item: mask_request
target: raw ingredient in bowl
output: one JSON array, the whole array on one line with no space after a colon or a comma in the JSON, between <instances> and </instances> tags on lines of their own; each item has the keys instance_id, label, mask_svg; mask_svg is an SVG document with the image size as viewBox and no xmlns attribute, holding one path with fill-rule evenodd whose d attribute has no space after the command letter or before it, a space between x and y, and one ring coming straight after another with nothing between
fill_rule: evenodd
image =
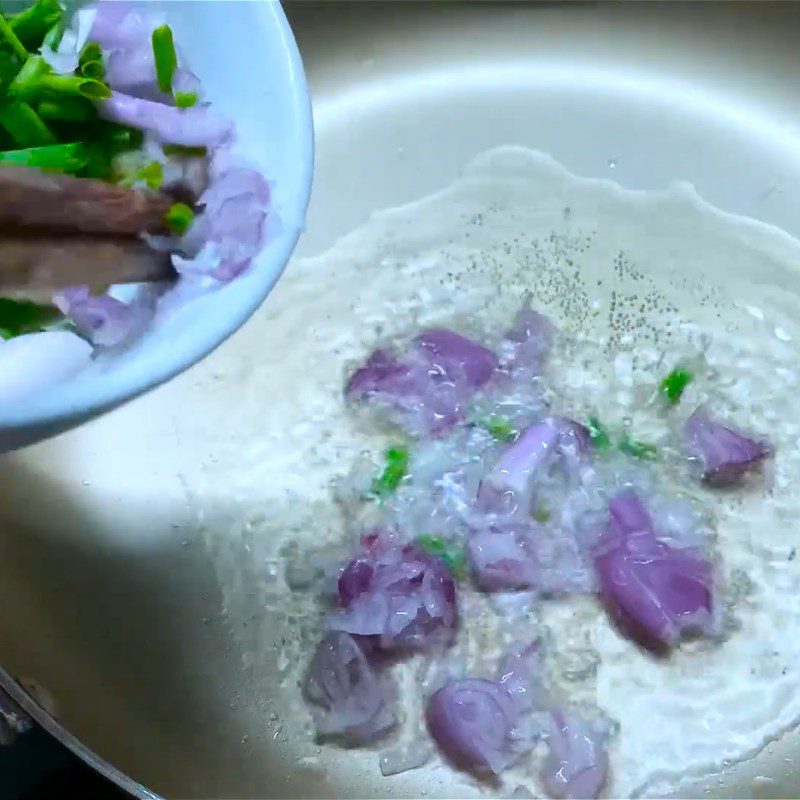
<instances>
[{"instance_id":1,"label":"raw ingredient in bowl","mask_svg":"<svg viewBox=\"0 0 800 800\"><path fill-rule=\"evenodd\" d=\"M195 290L210 290L246 271L277 226L268 180L234 156L235 132L233 122L218 114L204 98L202 87L182 57L169 25L142 4L101 0L71 13L56 0L38 0L16 15L0 14L0 248L6 283L14 292L0 309L0 326L5 336L39 336L41 331L62 331L58 348L52 336L52 358L40 362L40 389L71 376L108 349L128 345L145 330L158 305L158 298L179 283L192 284ZM114 263L116 284L142 279L156 281L155 287L126 291L93 282L93 265ZM92 345L67 373L55 367L70 352L79 352L70 337L79 337ZM61 287L49 306L31 292L30 278ZM19 398L18 385L5 380L0 386L0 402ZM24 326L12 322L25 317Z\"/></svg>"}]
</instances>

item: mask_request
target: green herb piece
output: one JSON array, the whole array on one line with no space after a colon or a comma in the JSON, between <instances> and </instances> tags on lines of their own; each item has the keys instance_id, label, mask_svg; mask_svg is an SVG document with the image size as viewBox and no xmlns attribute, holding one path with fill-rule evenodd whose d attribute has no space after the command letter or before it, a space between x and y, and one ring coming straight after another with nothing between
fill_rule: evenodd
<instances>
[{"instance_id":1,"label":"green herb piece","mask_svg":"<svg viewBox=\"0 0 800 800\"><path fill-rule=\"evenodd\" d=\"M131 187L139 181L144 181L147 187L152 190L156 191L160 189L164 180L163 165L159 162L155 161L141 166L132 168L123 166L121 170L117 164L118 174L116 181L121 186Z\"/></svg>"},{"instance_id":2,"label":"green herb piece","mask_svg":"<svg viewBox=\"0 0 800 800\"><path fill-rule=\"evenodd\" d=\"M97 80L102 82L106 75L106 71L102 60L93 60L85 62L80 68L81 75L87 78Z\"/></svg>"},{"instance_id":3,"label":"green herb piece","mask_svg":"<svg viewBox=\"0 0 800 800\"><path fill-rule=\"evenodd\" d=\"M57 98L42 100L37 107L38 114L44 119L53 120L61 122L87 122L97 118L97 112L92 103L84 98L66 96Z\"/></svg>"},{"instance_id":4,"label":"green herb piece","mask_svg":"<svg viewBox=\"0 0 800 800\"><path fill-rule=\"evenodd\" d=\"M60 22L62 11L57 0L36 0L38 1L9 20L9 26L27 50L35 51L42 45L49 30Z\"/></svg>"},{"instance_id":5,"label":"green herb piece","mask_svg":"<svg viewBox=\"0 0 800 800\"><path fill-rule=\"evenodd\" d=\"M441 559L445 564L453 577L462 578L466 575L466 555L463 548L448 544L441 537L428 535L420 535L417 540L417 544L421 550Z\"/></svg>"},{"instance_id":6,"label":"green herb piece","mask_svg":"<svg viewBox=\"0 0 800 800\"><path fill-rule=\"evenodd\" d=\"M48 95L82 97L93 101L107 99L111 93L109 86L99 80L82 76L68 75L45 74L38 78L30 87L28 91L34 93L40 93Z\"/></svg>"},{"instance_id":7,"label":"green herb piece","mask_svg":"<svg viewBox=\"0 0 800 800\"><path fill-rule=\"evenodd\" d=\"M177 67L177 58L171 29L167 24L153 30L152 37L152 46L154 55L157 81L162 92L171 93L173 76Z\"/></svg>"},{"instance_id":8,"label":"green herb piece","mask_svg":"<svg viewBox=\"0 0 800 800\"><path fill-rule=\"evenodd\" d=\"M611 444L610 436L607 431L596 416L590 416L587 422L587 426L589 433L590 439L594 448L598 450L605 450L609 448Z\"/></svg>"},{"instance_id":9,"label":"green herb piece","mask_svg":"<svg viewBox=\"0 0 800 800\"><path fill-rule=\"evenodd\" d=\"M384 460L384 467L381 475L372 481L371 494L376 497L383 497L394 492L398 487L401 481L408 471L409 457L408 448L401 445L394 445L385 451Z\"/></svg>"},{"instance_id":10,"label":"green herb piece","mask_svg":"<svg viewBox=\"0 0 800 800\"><path fill-rule=\"evenodd\" d=\"M4 50L0 50L0 92L6 92L18 71L16 60L12 54Z\"/></svg>"},{"instance_id":11,"label":"green herb piece","mask_svg":"<svg viewBox=\"0 0 800 800\"><path fill-rule=\"evenodd\" d=\"M101 47L97 42L87 42L82 49L79 58L79 68L80 74L84 77L101 81L105 78L106 74Z\"/></svg>"},{"instance_id":12,"label":"green herb piece","mask_svg":"<svg viewBox=\"0 0 800 800\"><path fill-rule=\"evenodd\" d=\"M27 58L22 67L8 87L8 94L19 97L26 98L34 92L36 84L41 77L51 71L49 64L39 55L32 55Z\"/></svg>"},{"instance_id":13,"label":"green herb piece","mask_svg":"<svg viewBox=\"0 0 800 800\"><path fill-rule=\"evenodd\" d=\"M55 307L50 305L40 305L33 302L0 297L0 338L9 339L23 334L39 332L46 329L62 318L61 312Z\"/></svg>"},{"instance_id":14,"label":"green herb piece","mask_svg":"<svg viewBox=\"0 0 800 800\"><path fill-rule=\"evenodd\" d=\"M657 460L659 452L658 447L652 444L641 442L630 437L626 431L618 445L618 449L622 452L633 457L644 460Z\"/></svg>"},{"instance_id":15,"label":"green herb piece","mask_svg":"<svg viewBox=\"0 0 800 800\"><path fill-rule=\"evenodd\" d=\"M194 92L176 92L174 95L175 105L179 108L189 108L195 106L198 100L198 95Z\"/></svg>"},{"instance_id":16,"label":"green herb piece","mask_svg":"<svg viewBox=\"0 0 800 800\"><path fill-rule=\"evenodd\" d=\"M22 147L32 147L53 144L57 144L57 138L36 113L26 102L16 101L0 108L0 124L5 128L16 143Z\"/></svg>"},{"instance_id":17,"label":"green herb piece","mask_svg":"<svg viewBox=\"0 0 800 800\"><path fill-rule=\"evenodd\" d=\"M137 149L142 146L144 139L144 133L140 130L112 123L106 123L102 128L99 135L100 140L106 144L113 152L120 152Z\"/></svg>"},{"instance_id":18,"label":"green herb piece","mask_svg":"<svg viewBox=\"0 0 800 800\"><path fill-rule=\"evenodd\" d=\"M23 61L29 56L28 52L2 13L0 13L0 39L4 39L16 57Z\"/></svg>"},{"instance_id":19,"label":"green herb piece","mask_svg":"<svg viewBox=\"0 0 800 800\"><path fill-rule=\"evenodd\" d=\"M87 165L89 159L86 147L83 143L60 144L14 150L0 151L0 164L16 166L35 167L44 171L67 173L74 173L79 171Z\"/></svg>"},{"instance_id":20,"label":"green herb piece","mask_svg":"<svg viewBox=\"0 0 800 800\"><path fill-rule=\"evenodd\" d=\"M165 144L161 147L164 154L168 156L191 157L205 157L207 154L207 148L203 146L187 146L172 144Z\"/></svg>"},{"instance_id":21,"label":"green herb piece","mask_svg":"<svg viewBox=\"0 0 800 800\"><path fill-rule=\"evenodd\" d=\"M96 61L102 61L103 57L101 46L97 42L89 41L83 47L79 55L79 66L82 66L86 63Z\"/></svg>"},{"instance_id":22,"label":"green herb piece","mask_svg":"<svg viewBox=\"0 0 800 800\"><path fill-rule=\"evenodd\" d=\"M479 420L477 424L482 428L489 432L496 440L503 442L508 442L513 441L516 437L518 432L511 421L504 416L492 414L489 417Z\"/></svg>"},{"instance_id":23,"label":"green herb piece","mask_svg":"<svg viewBox=\"0 0 800 800\"><path fill-rule=\"evenodd\" d=\"M171 231L180 235L184 235L193 222L195 214L191 207L181 202L172 205L163 219Z\"/></svg>"},{"instance_id":24,"label":"green herb piece","mask_svg":"<svg viewBox=\"0 0 800 800\"><path fill-rule=\"evenodd\" d=\"M102 180L110 181L113 175L113 151L108 145L102 142L93 142L92 145L88 150L88 161L86 167L80 172L80 177L87 177Z\"/></svg>"},{"instance_id":25,"label":"green herb piece","mask_svg":"<svg viewBox=\"0 0 800 800\"><path fill-rule=\"evenodd\" d=\"M684 391L687 386L693 379L693 375L684 367L678 366L670 372L668 376L663 380L660 387L662 394L671 405L675 405L679 402Z\"/></svg>"},{"instance_id":26,"label":"green herb piece","mask_svg":"<svg viewBox=\"0 0 800 800\"><path fill-rule=\"evenodd\" d=\"M154 161L139 170L139 178L144 180L148 188L155 191L160 189L164 180L164 176L162 164Z\"/></svg>"},{"instance_id":27,"label":"green herb piece","mask_svg":"<svg viewBox=\"0 0 800 800\"><path fill-rule=\"evenodd\" d=\"M532 515L533 519L538 522L543 523L548 522L551 518L551 513L547 508L543 506L538 506L535 510Z\"/></svg>"}]
</instances>

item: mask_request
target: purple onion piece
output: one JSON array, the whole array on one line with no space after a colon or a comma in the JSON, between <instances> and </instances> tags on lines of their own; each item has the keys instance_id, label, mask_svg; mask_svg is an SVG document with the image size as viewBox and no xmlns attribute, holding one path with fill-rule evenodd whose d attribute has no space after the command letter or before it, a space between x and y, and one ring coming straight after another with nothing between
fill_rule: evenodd
<instances>
[{"instance_id":1,"label":"purple onion piece","mask_svg":"<svg viewBox=\"0 0 800 800\"><path fill-rule=\"evenodd\" d=\"M504 686L514 701L516 709L521 713L532 711L542 703L543 695L541 680L542 665L538 645L534 643L529 643L514 650L504 657L501 662L498 676L500 684Z\"/></svg>"},{"instance_id":2,"label":"purple onion piece","mask_svg":"<svg viewBox=\"0 0 800 800\"><path fill-rule=\"evenodd\" d=\"M387 406L399 415L400 423L418 433L440 433L462 419L468 400L477 389L491 379L497 367L498 361L494 353L481 345L451 331L437 329L423 332L405 354L395 355L383 349L375 350L365 364L352 374L346 385L346 394L350 399L371 401Z\"/></svg>"},{"instance_id":3,"label":"purple onion piece","mask_svg":"<svg viewBox=\"0 0 800 800\"><path fill-rule=\"evenodd\" d=\"M502 492L524 493L527 489L532 476L538 470L550 459L559 438L559 429L552 419L548 418L528 428L504 451L499 460L485 480L495 490Z\"/></svg>"},{"instance_id":4,"label":"purple onion piece","mask_svg":"<svg viewBox=\"0 0 800 800\"><path fill-rule=\"evenodd\" d=\"M604 738L599 731L578 718L567 716L560 711L553 711L550 722L549 749L542 773L543 782L548 795L559 800L576 800L596 798L605 782L608 770L608 758L604 744Z\"/></svg>"},{"instance_id":5,"label":"purple onion piece","mask_svg":"<svg viewBox=\"0 0 800 800\"><path fill-rule=\"evenodd\" d=\"M364 397L376 393L385 393L389 395L400 395L413 393L419 391L418 387L412 381L410 368L399 359L382 349L377 349L369 357L363 366L357 369L348 379L345 390L347 395L351 397Z\"/></svg>"},{"instance_id":6,"label":"purple onion piece","mask_svg":"<svg viewBox=\"0 0 800 800\"><path fill-rule=\"evenodd\" d=\"M360 637L372 637L376 646L382 650L429 649L437 645L450 644L457 621L455 585L448 569L440 559L430 556L413 546L397 544L386 533L366 538L363 554L349 563L339 578L339 600L342 610L328 621L329 630L341 630Z\"/></svg>"},{"instance_id":7,"label":"purple onion piece","mask_svg":"<svg viewBox=\"0 0 800 800\"><path fill-rule=\"evenodd\" d=\"M104 51L143 47L150 44L150 34L153 26L148 26L134 3L126 2L122 0L115 2L105 1L96 3L96 11L89 39L98 42Z\"/></svg>"},{"instance_id":8,"label":"purple onion piece","mask_svg":"<svg viewBox=\"0 0 800 800\"><path fill-rule=\"evenodd\" d=\"M513 700L506 688L497 682L483 679L469 678L448 683L432 695L427 706L426 719L429 731L439 747L452 762L461 768L479 774L498 774L515 762L526 749L514 734L519 715Z\"/></svg>"},{"instance_id":9,"label":"purple onion piece","mask_svg":"<svg viewBox=\"0 0 800 800\"><path fill-rule=\"evenodd\" d=\"M772 448L765 442L750 438L735 430L712 419L704 409L698 408L687 421L684 428L686 443L690 454L701 461L703 469L703 480L712 486L728 486L739 482L748 471L772 454Z\"/></svg>"},{"instance_id":10,"label":"purple onion piece","mask_svg":"<svg viewBox=\"0 0 800 800\"><path fill-rule=\"evenodd\" d=\"M479 775L498 774L514 763L534 746L541 732L540 726L536 724L534 712L541 701L539 654L535 644L528 644L509 654L501 664L497 681L474 678L452 681L434 693L427 706L426 715L429 731L445 755L458 766Z\"/></svg>"},{"instance_id":11,"label":"purple onion piece","mask_svg":"<svg viewBox=\"0 0 800 800\"><path fill-rule=\"evenodd\" d=\"M555 330L548 318L541 314L532 310L527 298L512 326L506 334L505 339L512 344L512 356L507 365L511 370L528 369L538 373L551 348Z\"/></svg>"},{"instance_id":12,"label":"purple onion piece","mask_svg":"<svg viewBox=\"0 0 800 800\"><path fill-rule=\"evenodd\" d=\"M247 269L252 261L280 229L280 221L271 206L271 184L265 177L255 170L234 163L225 150L218 150L211 164L210 182L197 201L203 210L182 242L185 249L197 252L193 259L173 258L176 269L183 274L192 273L207 274L221 282L228 282Z\"/></svg>"},{"instance_id":13,"label":"purple onion piece","mask_svg":"<svg viewBox=\"0 0 800 800\"><path fill-rule=\"evenodd\" d=\"M537 472L541 471L556 453L566 457L575 464L581 463L581 459L591 451L591 442L588 431L585 427L574 421L563 417L549 417L526 429L503 453L498 462L485 479L486 488L480 487L485 494L492 489L496 495L510 492L520 495L525 494Z\"/></svg>"},{"instance_id":14,"label":"purple onion piece","mask_svg":"<svg viewBox=\"0 0 800 800\"><path fill-rule=\"evenodd\" d=\"M499 364L497 356L489 349L468 338L446 329L432 329L423 332L416 339L417 346L426 357L433 372L451 381L462 381L470 388L478 388L490 380Z\"/></svg>"},{"instance_id":15,"label":"purple onion piece","mask_svg":"<svg viewBox=\"0 0 800 800\"><path fill-rule=\"evenodd\" d=\"M150 132L161 142L193 147L206 147L213 148L229 143L233 136L233 124L227 119L206 108L196 107L181 109L152 101L114 92L109 99L99 102L98 107L101 116L110 121Z\"/></svg>"},{"instance_id":16,"label":"purple onion piece","mask_svg":"<svg viewBox=\"0 0 800 800\"><path fill-rule=\"evenodd\" d=\"M641 503L633 493L627 492L612 499L609 528L601 538L595 562L601 593L611 613L624 633L647 648L657 649L675 644L684 633L710 633L713 628L712 603L712 569L710 563L701 551L691 548L674 548L656 538L649 516Z\"/></svg>"},{"instance_id":17,"label":"purple onion piece","mask_svg":"<svg viewBox=\"0 0 800 800\"><path fill-rule=\"evenodd\" d=\"M540 578L539 566L531 549L531 545L525 536L517 532L499 532L483 531L472 535L468 542L467 549L469 561L479 587L486 591L529 589L535 588Z\"/></svg>"},{"instance_id":18,"label":"purple onion piece","mask_svg":"<svg viewBox=\"0 0 800 800\"><path fill-rule=\"evenodd\" d=\"M562 453L566 453L578 457L586 455L592 451L592 443L590 433L587 427L571 419L563 417L554 417L553 421L559 432L559 449Z\"/></svg>"},{"instance_id":19,"label":"purple onion piece","mask_svg":"<svg viewBox=\"0 0 800 800\"><path fill-rule=\"evenodd\" d=\"M80 286L65 289L53 297L53 302L75 326L80 334L97 346L112 347L122 343L136 333L145 325L147 313L145 309L124 303L107 295L91 296L88 286Z\"/></svg>"},{"instance_id":20,"label":"purple onion piece","mask_svg":"<svg viewBox=\"0 0 800 800\"><path fill-rule=\"evenodd\" d=\"M623 537L642 532L653 535L653 527L651 518L641 499L632 491L624 491L613 497L609 503L610 522L615 532L619 532Z\"/></svg>"},{"instance_id":21,"label":"purple onion piece","mask_svg":"<svg viewBox=\"0 0 800 800\"><path fill-rule=\"evenodd\" d=\"M323 738L336 737L353 744L364 744L385 733L394 726L396 720L390 705L387 687L379 679L356 641L346 633L335 632L327 634L315 652L303 685L304 696L311 705L318 735Z\"/></svg>"}]
</instances>

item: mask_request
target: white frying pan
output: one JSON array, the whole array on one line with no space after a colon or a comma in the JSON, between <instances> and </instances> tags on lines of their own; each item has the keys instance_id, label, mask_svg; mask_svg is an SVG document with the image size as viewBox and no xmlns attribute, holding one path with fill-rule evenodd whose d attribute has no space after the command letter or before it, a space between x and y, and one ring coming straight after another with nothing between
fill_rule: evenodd
<instances>
[{"instance_id":1,"label":"white frying pan","mask_svg":"<svg viewBox=\"0 0 800 800\"><path fill-rule=\"evenodd\" d=\"M297 445L271 416L291 381L271 319L281 286L249 324L208 360L149 396L63 437L5 457L0 464L3 526L0 538L0 662L9 675L33 677L55 696L61 726L54 729L84 757L138 793L207 797L342 797L475 795L475 787L432 767L382 779L375 754L316 749L295 683L295 627L278 564L277 542L287 539L286 523L305 502L302 477L286 475L292 494L275 494L281 476L263 465ZM675 178L690 180L705 199L724 210L756 217L800 236L797 199L800 195L800 9L792 4L470 4L297 2L286 4L313 87L317 143L316 184L301 255L320 253L376 210L422 197L447 185L471 157L495 145L517 143L548 152L578 175L613 178L628 188L662 188ZM800 780L793 761L799 739L791 733L744 763L675 786L678 795L797 797ZM314 541L314 531L291 532L301 548Z\"/></svg>"}]
</instances>

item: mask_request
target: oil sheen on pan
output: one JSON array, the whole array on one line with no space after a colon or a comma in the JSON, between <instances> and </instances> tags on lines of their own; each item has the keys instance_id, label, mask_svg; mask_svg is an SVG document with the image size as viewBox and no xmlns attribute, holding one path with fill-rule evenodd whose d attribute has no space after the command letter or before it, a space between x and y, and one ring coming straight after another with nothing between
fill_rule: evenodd
<instances>
[{"instance_id":1,"label":"oil sheen on pan","mask_svg":"<svg viewBox=\"0 0 800 800\"><path fill-rule=\"evenodd\" d=\"M260 325L249 326L216 377L223 382L248 371L251 390L238 400L235 432L213 440L215 459L190 477L190 494L225 489L242 507L257 504L264 514L205 522L205 542L218 574L228 615L278 747L299 761L299 768L345 792L355 776L377 796L409 790L422 775L429 796L475 796L489 785L445 763L425 730L423 708L443 666L418 653L391 667L397 700L395 733L363 750L318 743L300 687L329 615L338 569L358 552L363 484L379 476L398 430L352 408L343 395L347 378L377 347L402 348L423 329L446 327L495 346L526 298L557 330L540 390L555 411L579 421L600 420L614 445L609 470L635 469L651 518L667 520L665 538L708 552L715 579L715 611L705 635L681 640L665 658L631 641L589 590L544 598L526 591L486 592L467 580L458 585L460 624L445 665L451 676L493 677L499 661L522 635L541 644L538 669L550 696L564 698L602 725L610 769L605 791L610 797L675 792L684 777L710 774L757 751L800 718L797 581L800 564L792 549L800 500L796 413L800 243L775 228L720 212L706 204L685 183L660 192L630 192L611 182L574 177L545 155L518 148L501 148L478 157L453 186L413 204L381 212L320 256L297 262L276 289ZM685 473L668 432L698 407L769 437L769 458L734 492ZM543 754L535 752L507 767L490 790L496 796L542 792ZM685 365L692 375L676 407L652 400L675 365ZM264 349L267 334L282 347Z\"/></svg>"}]
</instances>

